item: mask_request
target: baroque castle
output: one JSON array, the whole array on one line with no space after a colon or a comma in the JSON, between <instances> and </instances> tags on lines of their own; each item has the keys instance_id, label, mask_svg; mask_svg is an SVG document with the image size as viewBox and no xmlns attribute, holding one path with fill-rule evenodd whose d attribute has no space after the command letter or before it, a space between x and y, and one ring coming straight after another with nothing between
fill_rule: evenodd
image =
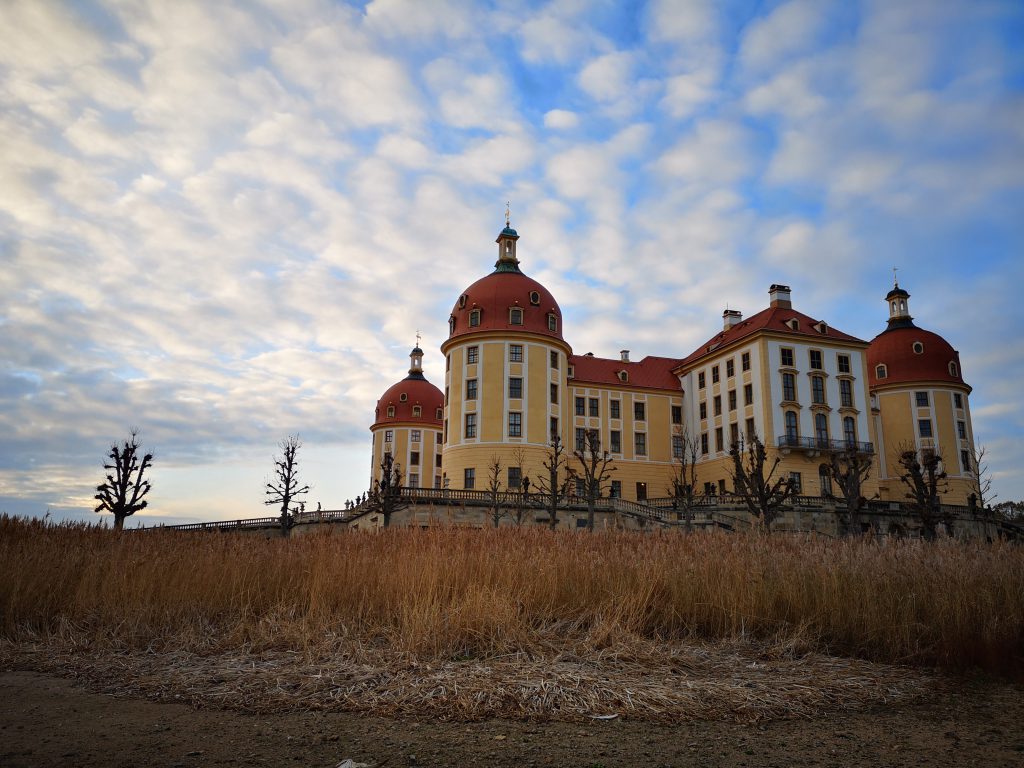
<instances>
[{"instance_id":1,"label":"baroque castle","mask_svg":"<svg viewBox=\"0 0 1024 768\"><path fill-rule=\"evenodd\" d=\"M886 296L887 326L869 343L795 309L789 286L771 285L768 307L745 319L737 310L725 310L721 329L684 359L650 356L634 361L624 349L616 360L575 354L564 336L562 311L551 292L520 270L517 231L507 224L497 237L498 257L493 271L465 288L457 297L448 320L443 391L425 379L422 368L423 349L413 348L408 376L390 387L378 401L374 418L371 481L379 479L385 454L400 467L405 488L479 491L493 486L488 471L500 463L502 490L518 491L526 475L540 476L554 434L570 451L583 449L587 433L595 429L616 470L601 489L604 496L645 506L669 495L670 481L687 446L696 448L697 488L706 496L723 497L732 491L730 446L757 435L802 497L832 498L833 488L822 461L831 451L852 450L872 458L872 469L862 493L877 503L906 501L897 458L907 448L941 454L948 478L943 504L967 505L974 487L970 387L964 380L957 351L939 335L916 326L909 310L909 293L897 284Z\"/></svg>"}]
</instances>

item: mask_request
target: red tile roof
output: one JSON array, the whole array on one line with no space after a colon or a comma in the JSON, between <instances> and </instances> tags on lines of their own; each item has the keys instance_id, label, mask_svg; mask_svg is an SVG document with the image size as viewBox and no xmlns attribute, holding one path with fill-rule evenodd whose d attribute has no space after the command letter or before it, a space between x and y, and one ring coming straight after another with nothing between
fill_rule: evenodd
<instances>
[{"instance_id":1,"label":"red tile roof","mask_svg":"<svg viewBox=\"0 0 1024 768\"><path fill-rule=\"evenodd\" d=\"M719 332L687 357L677 363L677 368L688 368L706 356L716 352L727 345L731 345L760 331L816 339L825 339L867 345L865 341L840 331L826 324L826 333L822 334L814 328L820 321L791 308L770 307L742 321L729 329ZM788 322L795 318L799 321L797 329L791 328Z\"/></svg>"},{"instance_id":2,"label":"red tile roof","mask_svg":"<svg viewBox=\"0 0 1024 768\"><path fill-rule=\"evenodd\" d=\"M584 355L571 355L568 363L574 367L574 376L570 381L577 383L590 383L623 387L645 388L677 391L681 389L678 378L672 374L672 369L678 364L678 360L672 358L648 356L637 362L625 362L615 359L607 359ZM620 371L627 371L627 381L623 382L619 377Z\"/></svg>"},{"instance_id":3,"label":"red tile roof","mask_svg":"<svg viewBox=\"0 0 1024 768\"><path fill-rule=\"evenodd\" d=\"M963 381L958 352L944 339L937 334L912 325L893 328L885 331L872 340L867 353L869 373L869 384L871 388L908 383L927 382L941 382L963 386L970 391L970 387ZM878 364L885 364L887 375L883 380L876 377ZM915 354L913 345L917 342L921 343L922 351ZM955 364L954 372L950 371L950 363Z\"/></svg>"}]
</instances>

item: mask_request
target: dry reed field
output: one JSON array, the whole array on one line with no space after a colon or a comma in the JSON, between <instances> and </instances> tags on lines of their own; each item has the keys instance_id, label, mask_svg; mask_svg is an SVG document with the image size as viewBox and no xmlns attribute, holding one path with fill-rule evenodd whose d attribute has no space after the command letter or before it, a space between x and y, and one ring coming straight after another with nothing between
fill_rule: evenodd
<instances>
[{"instance_id":1,"label":"dry reed field","mask_svg":"<svg viewBox=\"0 0 1024 768\"><path fill-rule=\"evenodd\" d=\"M337 531L289 540L166 531L130 532L2 518L0 524L0 664L72 670L113 690L128 690L256 711L273 711L292 706L473 719L496 716L576 718L616 712L666 721L688 717L750 719L792 716L923 696L942 684L940 676L910 668L979 669L999 675L1019 675L1024 651L1024 549L1004 544L891 542L709 533L569 533L536 529Z\"/></svg>"}]
</instances>

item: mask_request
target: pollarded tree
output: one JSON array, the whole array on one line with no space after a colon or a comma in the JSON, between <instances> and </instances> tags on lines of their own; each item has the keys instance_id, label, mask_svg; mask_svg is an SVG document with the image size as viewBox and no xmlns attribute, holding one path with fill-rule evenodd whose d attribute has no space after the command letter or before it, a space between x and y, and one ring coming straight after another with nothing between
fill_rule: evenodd
<instances>
[{"instance_id":1,"label":"pollarded tree","mask_svg":"<svg viewBox=\"0 0 1024 768\"><path fill-rule=\"evenodd\" d=\"M906 496L915 515L921 524L923 537L928 540L935 539L939 522L945 522L951 532L951 519L943 515L941 501L942 494L948 489L947 474L944 469L941 453L931 450L925 450L919 453L913 445L903 444L898 448L899 454L898 464L901 471L899 478L907 489Z\"/></svg>"},{"instance_id":2,"label":"pollarded tree","mask_svg":"<svg viewBox=\"0 0 1024 768\"><path fill-rule=\"evenodd\" d=\"M700 447L699 440L684 428L677 428L673 438L673 452L672 473L667 491L673 500L673 506L678 520L685 521L686 531L691 530L695 509L703 495L697 491L697 464Z\"/></svg>"},{"instance_id":3,"label":"pollarded tree","mask_svg":"<svg viewBox=\"0 0 1024 768\"><path fill-rule=\"evenodd\" d=\"M746 450L740 443L734 443L730 450L733 466L732 476L734 487L734 493L742 499L748 510L754 517L760 520L766 532L770 533L772 523L780 516L782 508L795 493L794 483L788 478L781 476L773 480L776 471L782 459L777 455L766 472L766 466L768 462L767 450L756 434L750 436Z\"/></svg>"},{"instance_id":4,"label":"pollarded tree","mask_svg":"<svg viewBox=\"0 0 1024 768\"><path fill-rule=\"evenodd\" d=\"M854 532L856 515L866 505L867 501L862 492L862 488L869 475L873 464L871 455L850 447L839 451L832 452L829 456L829 461L821 465L821 475L829 477L839 490L844 503L844 511L843 522L848 533Z\"/></svg>"},{"instance_id":5,"label":"pollarded tree","mask_svg":"<svg viewBox=\"0 0 1024 768\"><path fill-rule=\"evenodd\" d=\"M366 507L372 513L381 513L384 528L390 527L392 515L407 506L407 501L403 500L401 495L402 481L402 475L400 465L394 461L392 454L385 452L380 465L381 470L379 478L374 481L373 486L367 496Z\"/></svg>"},{"instance_id":6,"label":"pollarded tree","mask_svg":"<svg viewBox=\"0 0 1024 768\"><path fill-rule=\"evenodd\" d=\"M587 503L588 519L588 531L594 531L596 500L603 495L603 486L610 478L610 473L615 471L616 467L610 467L613 461L611 455L606 451L602 451L599 433L597 429L587 429L584 434L583 450L574 450L574 455L582 470L581 475L583 482L584 497Z\"/></svg>"},{"instance_id":7,"label":"pollarded tree","mask_svg":"<svg viewBox=\"0 0 1024 768\"><path fill-rule=\"evenodd\" d=\"M279 444L283 455L274 457L274 478L266 483L265 494L267 496L266 505L280 507L280 524L283 535L288 536L291 528L294 524L294 515L300 507L299 497L309 492L309 486L299 486L297 452L302 444L298 435L290 435Z\"/></svg>"},{"instance_id":8,"label":"pollarded tree","mask_svg":"<svg viewBox=\"0 0 1024 768\"><path fill-rule=\"evenodd\" d=\"M150 482L144 478L145 471L152 466L153 454L149 453L143 455L140 463L139 458L140 445L138 441L138 430L133 428L130 432L130 437L120 444L116 443L112 444L108 457L111 463L105 463L104 468L107 472L105 482L97 486L95 498L98 502L94 512L108 511L114 515L114 529L122 529L125 518L145 508L149 504L144 498L152 488Z\"/></svg>"},{"instance_id":9,"label":"pollarded tree","mask_svg":"<svg viewBox=\"0 0 1024 768\"><path fill-rule=\"evenodd\" d=\"M574 479L574 472L568 467L569 459L559 434L552 434L551 441L547 455L542 464L545 471L537 482L540 493L544 495L549 515L548 524L553 531L557 526L558 522L557 511L560 503L567 497L570 485Z\"/></svg>"}]
</instances>

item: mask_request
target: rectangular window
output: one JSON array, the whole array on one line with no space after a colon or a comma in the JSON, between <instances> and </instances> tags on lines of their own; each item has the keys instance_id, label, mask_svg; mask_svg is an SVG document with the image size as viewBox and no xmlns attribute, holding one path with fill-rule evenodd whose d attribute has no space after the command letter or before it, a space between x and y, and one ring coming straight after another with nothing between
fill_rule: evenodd
<instances>
[{"instance_id":1,"label":"rectangular window","mask_svg":"<svg viewBox=\"0 0 1024 768\"><path fill-rule=\"evenodd\" d=\"M756 434L755 421L753 418L748 418L745 425L746 437L748 441L753 440Z\"/></svg>"},{"instance_id":2,"label":"rectangular window","mask_svg":"<svg viewBox=\"0 0 1024 768\"><path fill-rule=\"evenodd\" d=\"M442 440L442 435L440 432L436 432L438 433L435 433L436 439L436 443L437 445L441 445L443 441Z\"/></svg>"},{"instance_id":3,"label":"rectangular window","mask_svg":"<svg viewBox=\"0 0 1024 768\"><path fill-rule=\"evenodd\" d=\"M585 450L585 429L578 426L575 430L575 450L581 452Z\"/></svg>"},{"instance_id":4,"label":"rectangular window","mask_svg":"<svg viewBox=\"0 0 1024 768\"><path fill-rule=\"evenodd\" d=\"M722 411L722 403L721 396L717 395L713 399L713 411L715 416L721 415Z\"/></svg>"},{"instance_id":5,"label":"rectangular window","mask_svg":"<svg viewBox=\"0 0 1024 768\"><path fill-rule=\"evenodd\" d=\"M588 402L589 414L590 417L599 417L599 398L589 398Z\"/></svg>"},{"instance_id":6,"label":"rectangular window","mask_svg":"<svg viewBox=\"0 0 1024 768\"><path fill-rule=\"evenodd\" d=\"M479 350L478 346L471 346L467 348L467 364L477 364L479 357Z\"/></svg>"},{"instance_id":7,"label":"rectangular window","mask_svg":"<svg viewBox=\"0 0 1024 768\"><path fill-rule=\"evenodd\" d=\"M515 466L509 466L507 472L507 487L510 489L517 489L521 488L522 482L522 471L521 467Z\"/></svg>"},{"instance_id":8,"label":"rectangular window","mask_svg":"<svg viewBox=\"0 0 1024 768\"><path fill-rule=\"evenodd\" d=\"M393 430L386 430L384 439L385 443L389 443L393 442L394 434Z\"/></svg>"},{"instance_id":9,"label":"rectangular window","mask_svg":"<svg viewBox=\"0 0 1024 768\"><path fill-rule=\"evenodd\" d=\"M962 396L958 393L954 393L954 404L957 409L961 409L963 407Z\"/></svg>"},{"instance_id":10,"label":"rectangular window","mask_svg":"<svg viewBox=\"0 0 1024 768\"><path fill-rule=\"evenodd\" d=\"M558 352L554 351L550 351L550 367L555 370L559 369L559 356Z\"/></svg>"},{"instance_id":11,"label":"rectangular window","mask_svg":"<svg viewBox=\"0 0 1024 768\"><path fill-rule=\"evenodd\" d=\"M783 393L783 401L796 402L796 396L795 375L790 373L782 373Z\"/></svg>"},{"instance_id":12,"label":"rectangular window","mask_svg":"<svg viewBox=\"0 0 1024 768\"><path fill-rule=\"evenodd\" d=\"M646 433L639 432L634 434L634 440L635 454L638 456L645 456L647 452L646 443Z\"/></svg>"},{"instance_id":13,"label":"rectangular window","mask_svg":"<svg viewBox=\"0 0 1024 768\"><path fill-rule=\"evenodd\" d=\"M548 322L548 327L549 331L556 332L557 330L557 317L553 314L548 314L547 318Z\"/></svg>"},{"instance_id":14,"label":"rectangular window","mask_svg":"<svg viewBox=\"0 0 1024 768\"><path fill-rule=\"evenodd\" d=\"M610 496L613 498L622 498L622 490L621 481L617 480L613 480L611 483Z\"/></svg>"},{"instance_id":15,"label":"rectangular window","mask_svg":"<svg viewBox=\"0 0 1024 768\"><path fill-rule=\"evenodd\" d=\"M411 431L411 435L410 439L412 443L417 443L421 442L421 430L413 429Z\"/></svg>"},{"instance_id":16,"label":"rectangular window","mask_svg":"<svg viewBox=\"0 0 1024 768\"><path fill-rule=\"evenodd\" d=\"M634 402L634 420L639 421L645 421L645 402Z\"/></svg>"},{"instance_id":17,"label":"rectangular window","mask_svg":"<svg viewBox=\"0 0 1024 768\"><path fill-rule=\"evenodd\" d=\"M718 365L712 367L711 372L712 370L712 383L718 383L720 380L720 371Z\"/></svg>"},{"instance_id":18,"label":"rectangular window","mask_svg":"<svg viewBox=\"0 0 1024 768\"><path fill-rule=\"evenodd\" d=\"M673 424L682 424L682 407L674 405L671 408L671 418Z\"/></svg>"},{"instance_id":19,"label":"rectangular window","mask_svg":"<svg viewBox=\"0 0 1024 768\"><path fill-rule=\"evenodd\" d=\"M508 427L508 433L509 437L522 437L522 412L509 412Z\"/></svg>"},{"instance_id":20,"label":"rectangular window","mask_svg":"<svg viewBox=\"0 0 1024 768\"><path fill-rule=\"evenodd\" d=\"M698 373L698 389L704 389L706 385L705 377L705 373L703 371Z\"/></svg>"},{"instance_id":21,"label":"rectangular window","mask_svg":"<svg viewBox=\"0 0 1024 768\"><path fill-rule=\"evenodd\" d=\"M475 485L475 468L464 468L464 489L474 489Z\"/></svg>"},{"instance_id":22,"label":"rectangular window","mask_svg":"<svg viewBox=\"0 0 1024 768\"><path fill-rule=\"evenodd\" d=\"M753 388L752 384L745 384L744 387L744 405L752 405L753 401Z\"/></svg>"},{"instance_id":23,"label":"rectangular window","mask_svg":"<svg viewBox=\"0 0 1024 768\"><path fill-rule=\"evenodd\" d=\"M709 452L709 439L707 433L701 433L701 451L703 455L707 455Z\"/></svg>"},{"instance_id":24,"label":"rectangular window","mask_svg":"<svg viewBox=\"0 0 1024 768\"><path fill-rule=\"evenodd\" d=\"M826 404L825 393L825 385L824 378L820 376L815 376L811 378L812 384L812 402L816 404Z\"/></svg>"},{"instance_id":25,"label":"rectangular window","mask_svg":"<svg viewBox=\"0 0 1024 768\"><path fill-rule=\"evenodd\" d=\"M819 471L819 478L821 493L822 496L831 496L833 492L832 485L832 479L827 467L823 466Z\"/></svg>"},{"instance_id":26,"label":"rectangular window","mask_svg":"<svg viewBox=\"0 0 1024 768\"><path fill-rule=\"evenodd\" d=\"M730 445L735 446L739 444L740 436L738 423L734 422L730 424Z\"/></svg>"},{"instance_id":27,"label":"rectangular window","mask_svg":"<svg viewBox=\"0 0 1024 768\"><path fill-rule=\"evenodd\" d=\"M621 432L618 430L611 430L609 434L610 440L610 453L621 453Z\"/></svg>"},{"instance_id":28,"label":"rectangular window","mask_svg":"<svg viewBox=\"0 0 1024 768\"><path fill-rule=\"evenodd\" d=\"M801 473L797 472L790 472L789 475L790 483L793 489L794 493L798 494L802 493L802 480Z\"/></svg>"},{"instance_id":29,"label":"rectangular window","mask_svg":"<svg viewBox=\"0 0 1024 768\"><path fill-rule=\"evenodd\" d=\"M929 399L928 392L915 392L915 399L917 407L929 407Z\"/></svg>"},{"instance_id":30,"label":"rectangular window","mask_svg":"<svg viewBox=\"0 0 1024 768\"><path fill-rule=\"evenodd\" d=\"M851 373L850 355L840 354L837 359L838 363L838 373L847 374Z\"/></svg>"},{"instance_id":31,"label":"rectangular window","mask_svg":"<svg viewBox=\"0 0 1024 768\"><path fill-rule=\"evenodd\" d=\"M961 450L960 454L961 462L963 469L967 472L972 472L972 468L971 459L969 452L965 450Z\"/></svg>"},{"instance_id":32,"label":"rectangular window","mask_svg":"<svg viewBox=\"0 0 1024 768\"><path fill-rule=\"evenodd\" d=\"M508 380L508 395L510 399L522 399L522 383L523 381L521 377L510 377Z\"/></svg>"},{"instance_id":33,"label":"rectangular window","mask_svg":"<svg viewBox=\"0 0 1024 768\"><path fill-rule=\"evenodd\" d=\"M966 424L963 420L957 420L957 427L958 435L959 439L963 440L967 440Z\"/></svg>"},{"instance_id":34,"label":"rectangular window","mask_svg":"<svg viewBox=\"0 0 1024 768\"><path fill-rule=\"evenodd\" d=\"M699 403L699 418L702 420L707 418L707 403L703 401Z\"/></svg>"},{"instance_id":35,"label":"rectangular window","mask_svg":"<svg viewBox=\"0 0 1024 768\"><path fill-rule=\"evenodd\" d=\"M465 438L475 438L477 431L477 417L475 413L467 413L465 416Z\"/></svg>"},{"instance_id":36,"label":"rectangular window","mask_svg":"<svg viewBox=\"0 0 1024 768\"><path fill-rule=\"evenodd\" d=\"M819 350L809 350L809 356L810 368L813 370L821 370L823 366L822 363L822 352Z\"/></svg>"},{"instance_id":37,"label":"rectangular window","mask_svg":"<svg viewBox=\"0 0 1024 768\"><path fill-rule=\"evenodd\" d=\"M794 353L792 348L781 348L781 364L785 367L794 367Z\"/></svg>"},{"instance_id":38,"label":"rectangular window","mask_svg":"<svg viewBox=\"0 0 1024 768\"><path fill-rule=\"evenodd\" d=\"M733 389L728 391L728 402L729 410L732 411L736 410L737 406L737 394L735 389Z\"/></svg>"},{"instance_id":39,"label":"rectangular window","mask_svg":"<svg viewBox=\"0 0 1024 768\"><path fill-rule=\"evenodd\" d=\"M681 435L672 435L672 453L673 457L679 459L683 457L683 439Z\"/></svg>"},{"instance_id":40,"label":"rectangular window","mask_svg":"<svg viewBox=\"0 0 1024 768\"><path fill-rule=\"evenodd\" d=\"M932 424L930 419L922 419L918 421L919 427L919 433L921 438L932 438Z\"/></svg>"},{"instance_id":41,"label":"rectangular window","mask_svg":"<svg viewBox=\"0 0 1024 768\"><path fill-rule=\"evenodd\" d=\"M419 488L419 473L410 473L408 476L408 486L411 488Z\"/></svg>"},{"instance_id":42,"label":"rectangular window","mask_svg":"<svg viewBox=\"0 0 1024 768\"><path fill-rule=\"evenodd\" d=\"M558 404L559 390L558 384L552 383L550 385L550 402L553 404Z\"/></svg>"},{"instance_id":43,"label":"rectangular window","mask_svg":"<svg viewBox=\"0 0 1024 768\"><path fill-rule=\"evenodd\" d=\"M417 451L411 451L410 454L410 465L414 466L418 466L420 463L420 453Z\"/></svg>"},{"instance_id":44,"label":"rectangular window","mask_svg":"<svg viewBox=\"0 0 1024 768\"><path fill-rule=\"evenodd\" d=\"M477 397L477 379L467 379L466 384L466 400L475 400Z\"/></svg>"},{"instance_id":45,"label":"rectangular window","mask_svg":"<svg viewBox=\"0 0 1024 768\"><path fill-rule=\"evenodd\" d=\"M742 371L746 371L750 370L750 352L743 352L741 358L741 365Z\"/></svg>"},{"instance_id":46,"label":"rectangular window","mask_svg":"<svg viewBox=\"0 0 1024 768\"><path fill-rule=\"evenodd\" d=\"M552 439L557 436L559 436L559 421L557 417L550 417L549 422L549 432Z\"/></svg>"},{"instance_id":47,"label":"rectangular window","mask_svg":"<svg viewBox=\"0 0 1024 768\"><path fill-rule=\"evenodd\" d=\"M712 496L716 495L716 487L714 483L710 482L704 482L704 492L706 496Z\"/></svg>"},{"instance_id":48,"label":"rectangular window","mask_svg":"<svg viewBox=\"0 0 1024 768\"><path fill-rule=\"evenodd\" d=\"M575 415L580 416L585 416L585 397L575 397Z\"/></svg>"},{"instance_id":49,"label":"rectangular window","mask_svg":"<svg viewBox=\"0 0 1024 768\"><path fill-rule=\"evenodd\" d=\"M715 431L715 435L716 451L720 452L724 450L723 439L723 429L719 426Z\"/></svg>"},{"instance_id":50,"label":"rectangular window","mask_svg":"<svg viewBox=\"0 0 1024 768\"><path fill-rule=\"evenodd\" d=\"M478 309L471 311L470 315L469 326L472 327L479 327L481 320L481 310Z\"/></svg>"},{"instance_id":51,"label":"rectangular window","mask_svg":"<svg viewBox=\"0 0 1024 768\"><path fill-rule=\"evenodd\" d=\"M853 407L852 382L847 379L839 379L840 397L840 404L844 407Z\"/></svg>"},{"instance_id":52,"label":"rectangular window","mask_svg":"<svg viewBox=\"0 0 1024 768\"><path fill-rule=\"evenodd\" d=\"M450 355L446 355L446 371L450 370L451 359L451 355L449 354Z\"/></svg>"},{"instance_id":53,"label":"rectangular window","mask_svg":"<svg viewBox=\"0 0 1024 768\"><path fill-rule=\"evenodd\" d=\"M442 466L442 455L438 452L435 457L435 464L438 469Z\"/></svg>"},{"instance_id":54,"label":"rectangular window","mask_svg":"<svg viewBox=\"0 0 1024 768\"><path fill-rule=\"evenodd\" d=\"M579 497L586 497L586 488L584 479L577 477L575 483L575 495ZM581 521L586 525L586 520Z\"/></svg>"},{"instance_id":55,"label":"rectangular window","mask_svg":"<svg viewBox=\"0 0 1024 768\"><path fill-rule=\"evenodd\" d=\"M609 404L610 412L610 418L615 419L621 419L620 406L620 400L611 400Z\"/></svg>"},{"instance_id":56,"label":"rectangular window","mask_svg":"<svg viewBox=\"0 0 1024 768\"><path fill-rule=\"evenodd\" d=\"M728 493L726 485L726 479L719 479L718 484L719 493L723 495Z\"/></svg>"},{"instance_id":57,"label":"rectangular window","mask_svg":"<svg viewBox=\"0 0 1024 768\"><path fill-rule=\"evenodd\" d=\"M727 378L733 377L735 372L734 367L734 360L730 359L726 361L726 374Z\"/></svg>"},{"instance_id":58,"label":"rectangular window","mask_svg":"<svg viewBox=\"0 0 1024 768\"><path fill-rule=\"evenodd\" d=\"M509 321L511 325L523 325L523 312L521 308L512 308L510 310Z\"/></svg>"},{"instance_id":59,"label":"rectangular window","mask_svg":"<svg viewBox=\"0 0 1024 768\"><path fill-rule=\"evenodd\" d=\"M509 358L510 362L523 362L523 346L519 344L510 344L509 349Z\"/></svg>"}]
</instances>

